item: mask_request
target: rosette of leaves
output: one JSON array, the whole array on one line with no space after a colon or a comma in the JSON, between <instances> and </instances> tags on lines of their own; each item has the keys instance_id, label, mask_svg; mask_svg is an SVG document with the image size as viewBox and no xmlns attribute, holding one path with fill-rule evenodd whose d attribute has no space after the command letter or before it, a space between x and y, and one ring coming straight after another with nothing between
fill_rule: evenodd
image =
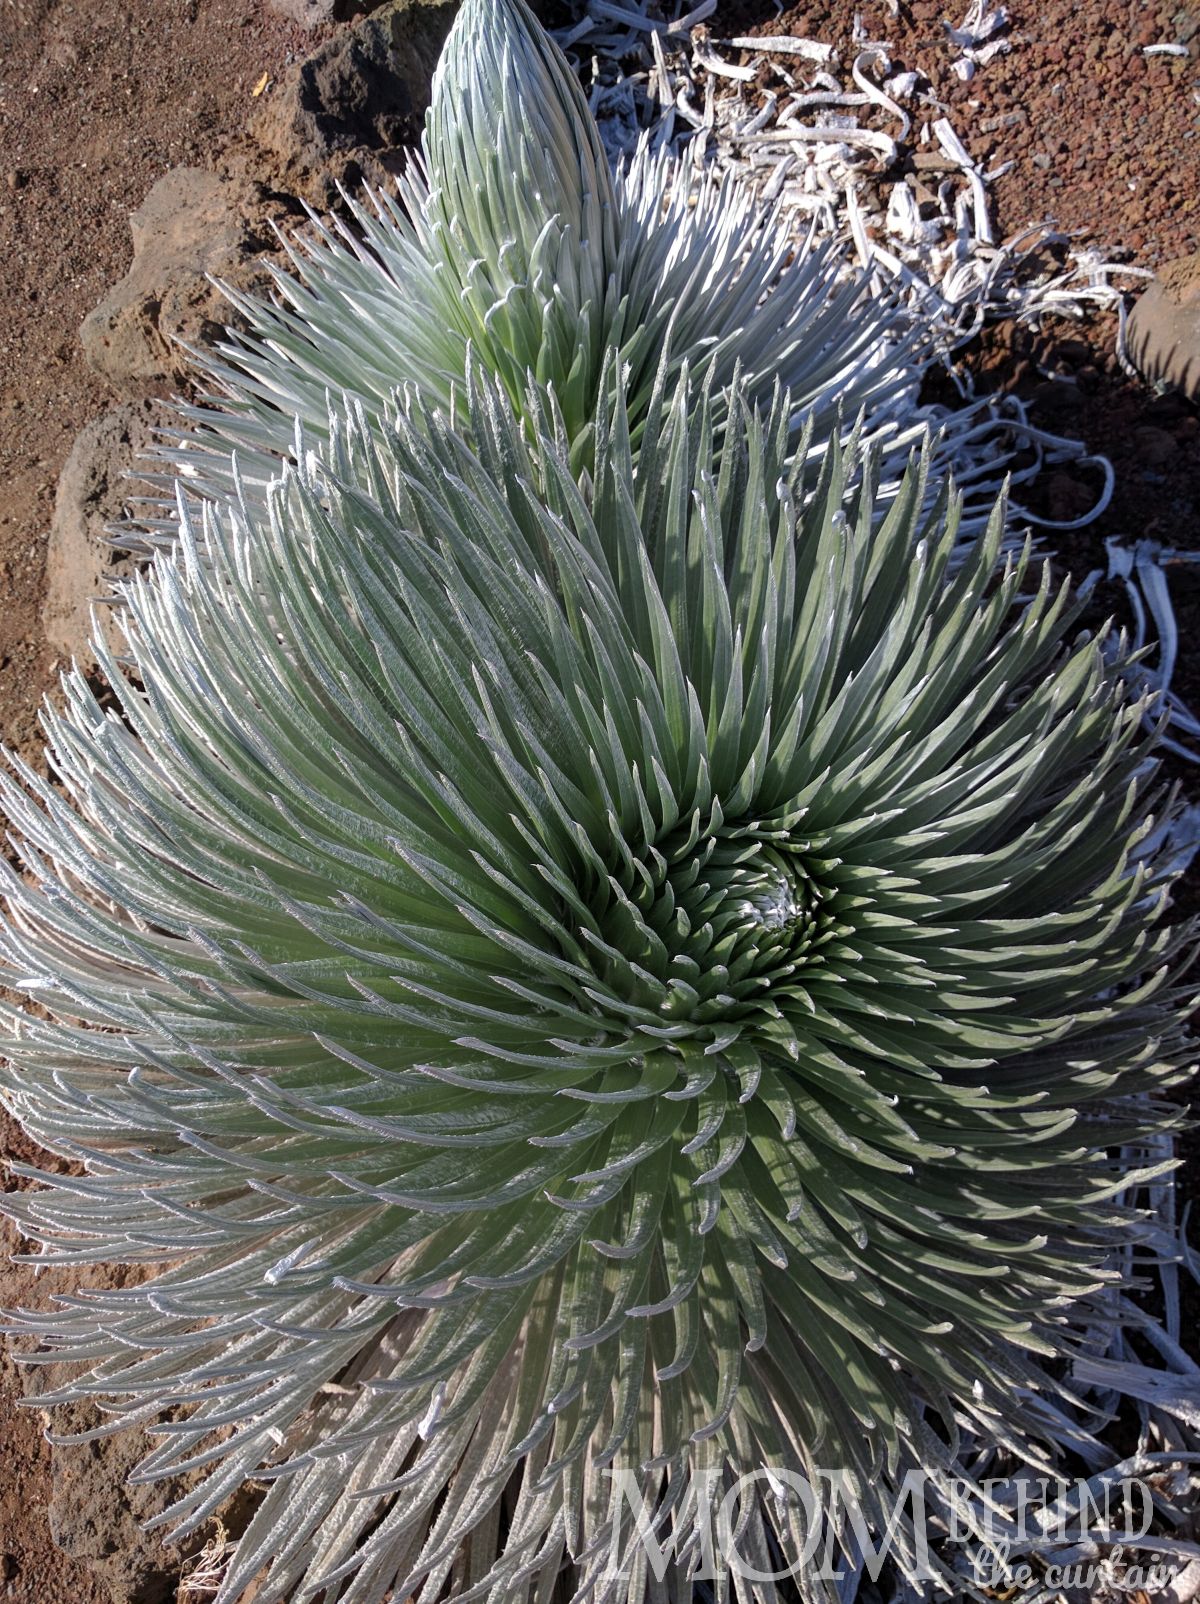
<instances>
[{"instance_id":1,"label":"rosette of leaves","mask_svg":"<svg viewBox=\"0 0 1200 1604\"><path fill-rule=\"evenodd\" d=\"M646 404L636 471L628 415L600 402L591 499L579 493L562 416L532 393L520 416L486 375L467 378L470 440L413 397L381 434L359 413L330 422L325 468L302 449L266 505L182 506L179 544L125 588L131 682L97 643L120 709L102 707L78 671L46 714L55 784L22 770L4 786L26 873L4 870L6 982L39 1008L8 1012L4 1097L33 1137L77 1166L0 1202L52 1264L116 1260L155 1271L136 1285L90 1288L13 1324L86 1373L48 1401L88 1399L159 1436L139 1475L192 1477L162 1520L192 1531L248 1478L270 1484L217 1594L229 1604L267 1567L258 1603L548 1599L563 1566L568 1597L658 1598L617 1472L630 1472L678 1548L677 1593L699 1543L703 1480L772 1471L743 1511L739 1550L769 1571L805 1542L804 1504L776 1498L780 1474L844 1466L874 1520L906 1462L955 1468L959 1433L989 1444L1086 1436L1071 1414L1069 1367L1146 1221L1114 1196L1137 1179L1119 1153L1171 1122L1157 1094L1185 1076L1189 1050L1173 962L1185 936L1161 920L1169 879L1146 845L1152 799L1139 704L1096 640L1064 644L1072 607L1021 555L996 574L1003 510L948 579L960 503L914 465L881 521L869 461L792 456L786 403L754 415L734 388L716 461L712 396L685 376Z\"/></svg>"},{"instance_id":2,"label":"rosette of leaves","mask_svg":"<svg viewBox=\"0 0 1200 1604\"><path fill-rule=\"evenodd\" d=\"M738 371L749 396L768 403L776 381L791 393L793 439L806 421L817 449L862 411L896 478L924 427L917 396L934 335L847 265L841 249L798 238L794 221L731 177L717 183L645 146L615 175L571 67L522 0L464 0L438 65L422 146L393 195L346 201L343 220L320 222L288 244L291 273L275 267L275 302L230 292L246 328L224 347L223 357L196 354L222 393L218 404L187 409L192 429L176 454L198 483L229 490L229 453L236 450L243 487L263 486L291 452L296 418L312 442L323 441L330 396L356 400L374 425L387 413L395 389L412 383L431 402L448 408L461 387L469 348L522 411L530 378L554 390L577 468L590 463L590 431L603 374L621 372L635 445L661 361L711 373L715 398ZM977 407L942 417L950 441L980 424Z\"/></svg>"}]
</instances>

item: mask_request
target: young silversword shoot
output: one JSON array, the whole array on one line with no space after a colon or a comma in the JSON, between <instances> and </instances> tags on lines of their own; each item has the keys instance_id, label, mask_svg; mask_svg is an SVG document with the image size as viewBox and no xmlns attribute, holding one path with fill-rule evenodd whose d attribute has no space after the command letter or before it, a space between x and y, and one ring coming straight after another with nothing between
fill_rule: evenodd
<instances>
[{"instance_id":1,"label":"young silversword shoot","mask_svg":"<svg viewBox=\"0 0 1200 1604\"><path fill-rule=\"evenodd\" d=\"M737 385L720 399L684 370L628 409L602 369L589 425L594 471L581 492L564 413L534 386L515 412L505 378L466 368L458 425L413 393L383 427L360 407L335 412L263 499L180 505L179 542L125 588L131 679L99 648L120 708L103 708L79 672L48 722L54 784L23 771L3 786L25 872L4 871L6 980L38 1009L7 1012L5 1098L37 1141L80 1165L1 1201L53 1264L121 1260L155 1273L16 1317L41 1360L77 1358L84 1373L54 1399L88 1399L159 1434L141 1476L191 1475L161 1521L191 1532L248 1478L269 1484L218 1591L218 1603L296 1604L474 1597L500 1604L659 1598L619 1475L629 1471L678 1545L673 1597L688 1598L706 1478L758 1474L738 1553L760 1571L776 1571L804 1546L804 1507L775 1493L780 1474L841 1466L878 1529L908 1465L965 1474L959 1443L1077 1448L1090 1441L1070 1365L1116 1308L1108 1291L1148 1221L1116 1196L1139 1180L1124 1152L1172 1124L1162 1093L1187 1074L1186 999L1173 976L1186 933L1162 922L1170 873L1147 844L1154 794L1138 703L1096 640L1067 641L1072 605L1019 555L997 571L1003 509L952 572L960 503L914 462L881 518L869 458L795 451L786 400L755 414ZM774 1586L727 1574L715 1586L769 1600Z\"/></svg>"},{"instance_id":2,"label":"young silversword shoot","mask_svg":"<svg viewBox=\"0 0 1200 1604\"><path fill-rule=\"evenodd\" d=\"M934 355L932 330L849 269L840 248L797 239L794 219L762 203L752 189L729 176L717 183L645 146L614 175L572 69L522 0L464 0L437 69L422 147L393 195L346 201L347 218L313 226L288 246L290 272L275 269L276 302L230 292L247 328L224 347L224 359L200 356L218 393L210 405L188 409L190 432L170 456L187 466L193 485L229 490L232 449L247 493L259 493L292 450L297 417L313 443L324 442L329 397L359 400L373 426L387 413L396 388L414 384L426 400L449 407L462 382L469 348L499 380L514 408L523 410L530 375L555 391L575 466L591 465L591 425L610 349L617 350L635 446L662 358L712 373L714 401L738 371L750 397L767 404L778 381L790 392L793 442L806 422L816 451L865 412L865 432L881 449L881 487L889 497L932 416L943 431L934 464L956 459L962 481L984 485L968 510L972 528L987 521L997 479L995 431L977 404L954 411L918 407L922 374Z\"/></svg>"}]
</instances>

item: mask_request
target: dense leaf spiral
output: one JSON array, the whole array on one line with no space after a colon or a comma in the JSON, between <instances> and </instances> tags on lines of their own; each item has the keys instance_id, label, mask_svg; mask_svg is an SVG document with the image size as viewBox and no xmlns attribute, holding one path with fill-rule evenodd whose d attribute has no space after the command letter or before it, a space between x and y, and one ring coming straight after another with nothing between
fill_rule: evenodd
<instances>
[{"instance_id":1,"label":"dense leaf spiral","mask_svg":"<svg viewBox=\"0 0 1200 1604\"><path fill-rule=\"evenodd\" d=\"M1189 1048L1170 974L1183 935L1161 923L1167 880L1145 845L1152 773L1120 665L1087 638L1067 647L1069 600L1018 556L997 572L1004 512L952 570L959 504L915 463L881 519L869 459L793 454L784 400L757 416L736 387L720 406L684 371L647 402L637 457L619 390L594 415L595 478L581 491L554 399L531 387L517 416L501 384L473 369L464 380L469 436L413 395L381 429L355 411L329 418L322 462L303 448L265 501L179 506L180 544L126 590L133 684L107 661L122 710L104 712L78 673L49 723L57 785L6 783L29 874L6 873L3 950L16 984L50 1016L12 1013L5 1097L38 1140L87 1167L2 1202L52 1260L166 1264L141 1285L84 1292L19 1326L91 1368L71 1389L163 1434L143 1472L204 1471L165 1517L192 1529L248 1476L272 1482L218 1594L231 1604L265 1564L262 1602L419 1597L545 1598L567 1557L580 1595L643 1597L648 1580L610 1471L631 1468L688 1554L702 1472L847 1466L872 1511L907 1462L954 1466L958 1433L1053 1442L1067 1429L1068 1360L1141 1222L1113 1197L1131 1178L1117 1146L1170 1123L1154 1094L1186 1074ZM802 1511L765 1496L747 1515L758 1554L803 1543ZM636 1562L618 1581L606 1570L613 1533Z\"/></svg>"}]
</instances>

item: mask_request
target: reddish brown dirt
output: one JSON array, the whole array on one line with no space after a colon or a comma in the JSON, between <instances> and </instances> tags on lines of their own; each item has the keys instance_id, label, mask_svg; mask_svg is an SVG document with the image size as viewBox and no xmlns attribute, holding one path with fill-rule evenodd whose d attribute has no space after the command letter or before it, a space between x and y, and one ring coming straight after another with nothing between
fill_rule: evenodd
<instances>
[{"instance_id":1,"label":"reddish brown dirt","mask_svg":"<svg viewBox=\"0 0 1200 1604\"><path fill-rule=\"evenodd\" d=\"M39 747L35 710L55 668L39 633L45 544L57 475L77 430L114 402L111 390L83 364L77 325L130 263L127 217L163 172L183 162L204 166L217 146L245 125L254 85L314 39L274 17L260 0L115 0L101 8L78 0L0 0L0 615L0 738L34 758ZM776 16L771 0L731 0L710 22L714 37L751 30L801 33L834 42L849 59L854 12L860 11L871 34L891 41L895 63L927 73L974 156L1017 163L993 191L1002 234L1044 217L1150 267L1200 247L1200 112L1191 91L1200 78L1200 6L1137 0L1010 0L1012 50L964 85L951 75L942 22L959 23L966 1L945 11L939 0L901 0L898 17L880 0L808 0ZM1168 543L1200 545L1200 422L1195 408L1171 398L1157 400L1121 375L1112 357L1112 324L1101 320L1085 328L989 337L971 354L986 386L1014 385L1035 403L1035 416L1111 455L1118 473L1115 502L1098 527L1057 543L1065 561L1081 575L1102 561L1104 536L1149 534ZM11 1367L0 1366L0 1599L7 1604L107 1604L107 1591L53 1548L44 1514L50 1492L49 1463L36 1417L12 1409L17 1386ZM1173 578L1185 654L1178 687L1200 705L1200 655L1185 650L1200 624L1200 573ZM1063 515L1078 506L1087 488L1067 469L1046 478L1040 505ZM0 1306L29 1295L29 1271L0 1270ZM1145 58L1141 46L1178 40L1191 45L1188 59ZM0 1153L28 1154L10 1124L0 1121ZM1193 796L1200 792L1200 772L1184 773ZM1073 387L1051 382L1055 372L1075 379ZM1111 587L1100 600L1120 604Z\"/></svg>"},{"instance_id":2,"label":"reddish brown dirt","mask_svg":"<svg viewBox=\"0 0 1200 1604\"><path fill-rule=\"evenodd\" d=\"M36 747L35 709L50 672L39 628L45 545L57 475L77 431L114 402L110 387L85 365L76 335L80 322L130 265L129 216L162 173L179 164L205 165L215 146L245 124L261 74L276 76L294 53L311 47L313 36L276 17L258 0L115 0L100 7L73 0L4 0L0 13L0 348L0 730L9 745Z\"/></svg>"}]
</instances>

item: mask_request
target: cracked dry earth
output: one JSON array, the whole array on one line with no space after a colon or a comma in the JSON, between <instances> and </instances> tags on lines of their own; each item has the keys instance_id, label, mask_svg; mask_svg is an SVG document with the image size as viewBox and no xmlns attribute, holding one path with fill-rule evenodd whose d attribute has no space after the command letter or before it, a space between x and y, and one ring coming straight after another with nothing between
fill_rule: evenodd
<instances>
[{"instance_id":1,"label":"cracked dry earth","mask_svg":"<svg viewBox=\"0 0 1200 1604\"><path fill-rule=\"evenodd\" d=\"M0 0L0 738L31 761L41 761L36 707L61 666L43 633L47 541L57 480L78 431L114 406L172 392L169 378L106 376L86 361L78 326L131 264L130 215L170 168L208 169L238 141L291 62L349 25L307 31L255 0L114 0L100 8L74 0ZM993 60L967 85L952 76L942 26L962 19L938 0L900 0L898 16L881 0L807 0L777 13L773 0L728 0L709 23L713 36L786 31L821 38L850 55L855 11L875 38L888 39L896 65L927 73L970 153L985 163L1015 161L993 192L1000 235L1045 218L1150 269L1200 248L1200 5L1134 0L1010 0L1012 52ZM1150 535L1169 545L1200 546L1200 418L1195 407L1173 395L1158 398L1120 372L1110 319L990 336L969 354L983 387L1012 386L1033 403L1034 417L1112 457L1118 474L1114 501L1099 524L1059 541L1059 559L1081 576L1102 563L1104 537ZM37 1413L15 1408L20 1384L10 1360L0 1358L0 1604L186 1604L202 1595L180 1587L180 1557L154 1547L128 1565L139 1509L117 1491L118 1463L83 1449L51 1457ZM1171 580L1184 648L1177 688L1200 705L1200 578L1183 568ZM1040 490L1046 510L1067 517L1092 495L1067 467L1050 472ZM0 1305L40 1298L52 1289L49 1277L2 1265ZM28 1162L32 1145L0 1115L0 1158ZM277 201L282 180L262 153L243 161L243 176L262 181ZM1187 56L1145 56L1144 46L1182 42ZM1180 767L1184 787L1200 800L1200 770ZM1120 611L1123 597L1101 586L1101 604ZM20 1247L13 1230L2 1229L0 1250ZM0 1185L19 1185L6 1164ZM1196 881L1183 899L1197 906ZM1196 1192L1194 1163L1184 1189Z\"/></svg>"}]
</instances>

